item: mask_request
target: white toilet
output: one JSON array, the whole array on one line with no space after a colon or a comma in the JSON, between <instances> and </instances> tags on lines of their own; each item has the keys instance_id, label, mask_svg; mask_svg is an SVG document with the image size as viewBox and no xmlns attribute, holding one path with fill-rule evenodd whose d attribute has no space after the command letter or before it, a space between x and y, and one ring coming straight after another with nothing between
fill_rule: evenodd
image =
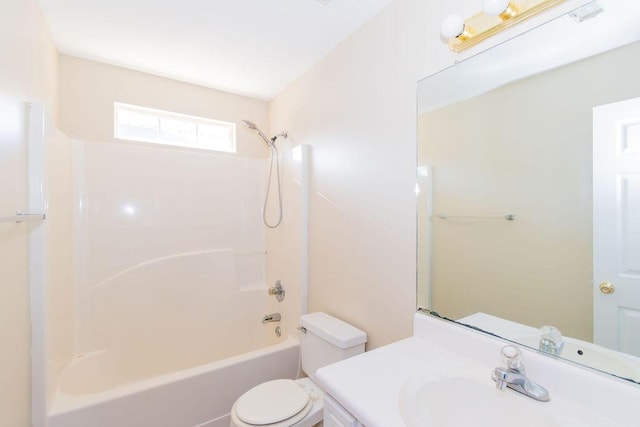
<instances>
[{"instance_id":1,"label":"white toilet","mask_svg":"<svg viewBox=\"0 0 640 427\"><path fill-rule=\"evenodd\" d=\"M301 316L301 326L306 330L301 339L301 364L303 371L310 377L296 380L279 379L263 383L246 392L235 402L231 411L231 427L311 427L322 421L324 391L314 381L316 370L322 367L364 352L365 345L367 338L366 333L345 322L321 312L317 312Z\"/></svg>"}]
</instances>

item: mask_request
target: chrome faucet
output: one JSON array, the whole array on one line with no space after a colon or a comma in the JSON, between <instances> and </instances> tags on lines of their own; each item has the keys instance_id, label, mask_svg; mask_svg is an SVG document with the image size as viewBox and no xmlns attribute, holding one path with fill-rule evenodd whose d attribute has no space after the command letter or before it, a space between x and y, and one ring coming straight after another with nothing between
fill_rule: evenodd
<instances>
[{"instance_id":1,"label":"chrome faucet","mask_svg":"<svg viewBox=\"0 0 640 427\"><path fill-rule=\"evenodd\" d=\"M496 388L503 390L507 387L536 400L545 402L550 400L549 393L545 388L529 379L526 375L522 359L522 355L519 349L512 345L504 346L501 352L504 360L507 367L496 367L492 376L496 383Z\"/></svg>"},{"instance_id":2,"label":"chrome faucet","mask_svg":"<svg viewBox=\"0 0 640 427\"><path fill-rule=\"evenodd\" d=\"M263 317L262 323L264 324L266 323L277 322L281 321L281 317L280 313L271 313L273 314L268 314Z\"/></svg>"}]
</instances>

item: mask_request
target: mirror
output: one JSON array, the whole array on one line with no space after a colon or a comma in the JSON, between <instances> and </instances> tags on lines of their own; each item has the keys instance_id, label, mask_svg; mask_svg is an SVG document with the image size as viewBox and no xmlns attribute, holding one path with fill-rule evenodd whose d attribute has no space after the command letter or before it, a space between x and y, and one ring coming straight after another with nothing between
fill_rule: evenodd
<instances>
[{"instance_id":1,"label":"mirror","mask_svg":"<svg viewBox=\"0 0 640 427\"><path fill-rule=\"evenodd\" d=\"M594 18L579 23L566 15L418 82L418 309L463 323L560 357L640 383L640 101L632 101L640 96L640 56L639 7L618 0L598 1L605 10ZM564 338L558 339L553 330L541 336L540 328L548 325L558 329ZM624 172L612 172L611 165L624 156ZM608 284L600 289L599 283L614 283L614 294Z\"/></svg>"}]
</instances>

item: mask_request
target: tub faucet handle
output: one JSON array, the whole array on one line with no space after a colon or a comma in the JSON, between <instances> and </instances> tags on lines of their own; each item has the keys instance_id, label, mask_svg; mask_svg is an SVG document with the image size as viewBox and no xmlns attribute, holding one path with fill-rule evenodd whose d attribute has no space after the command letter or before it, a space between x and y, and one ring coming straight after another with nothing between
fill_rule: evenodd
<instances>
[{"instance_id":1,"label":"tub faucet handle","mask_svg":"<svg viewBox=\"0 0 640 427\"><path fill-rule=\"evenodd\" d=\"M285 291L283 287L283 283L281 280L277 280L274 286L270 287L268 291L269 295L275 295L276 299L278 302L282 302L284 299L285 295Z\"/></svg>"}]
</instances>

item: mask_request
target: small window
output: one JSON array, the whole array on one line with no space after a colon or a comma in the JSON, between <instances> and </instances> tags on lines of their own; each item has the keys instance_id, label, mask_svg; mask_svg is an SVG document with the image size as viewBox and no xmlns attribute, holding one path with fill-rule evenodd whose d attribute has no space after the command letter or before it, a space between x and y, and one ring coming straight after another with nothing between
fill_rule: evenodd
<instances>
[{"instance_id":1,"label":"small window","mask_svg":"<svg viewBox=\"0 0 640 427\"><path fill-rule=\"evenodd\" d=\"M236 153L236 128L235 123L226 122L169 112L120 103L114 103L114 137L118 139L137 141L176 146L226 152Z\"/></svg>"}]
</instances>

